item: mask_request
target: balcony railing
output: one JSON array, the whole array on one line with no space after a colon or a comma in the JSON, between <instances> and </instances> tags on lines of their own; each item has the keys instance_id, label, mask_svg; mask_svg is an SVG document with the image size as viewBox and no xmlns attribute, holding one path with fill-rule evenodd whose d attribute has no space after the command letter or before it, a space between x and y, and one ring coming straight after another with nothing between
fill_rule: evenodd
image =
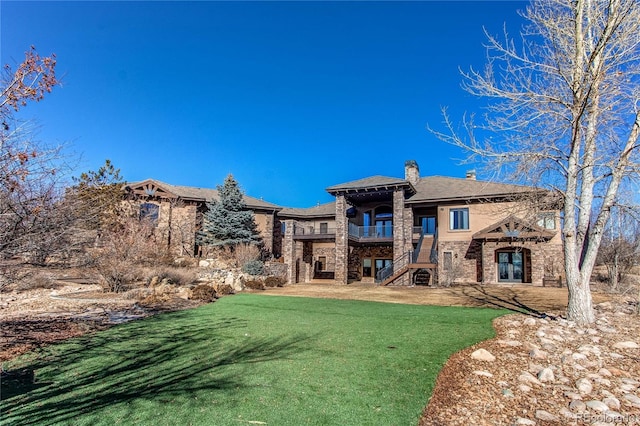
<instances>
[{"instance_id":1,"label":"balcony railing","mask_svg":"<svg viewBox=\"0 0 640 426\"><path fill-rule=\"evenodd\" d=\"M335 228L320 226L322 227L316 227L309 225L304 225L296 224L294 228L294 236L316 236L335 235L336 231Z\"/></svg>"},{"instance_id":2,"label":"balcony railing","mask_svg":"<svg viewBox=\"0 0 640 426\"><path fill-rule=\"evenodd\" d=\"M358 226L352 223L349 223L349 236L354 237L360 240L363 239L393 239L393 227L389 225L390 226Z\"/></svg>"}]
</instances>

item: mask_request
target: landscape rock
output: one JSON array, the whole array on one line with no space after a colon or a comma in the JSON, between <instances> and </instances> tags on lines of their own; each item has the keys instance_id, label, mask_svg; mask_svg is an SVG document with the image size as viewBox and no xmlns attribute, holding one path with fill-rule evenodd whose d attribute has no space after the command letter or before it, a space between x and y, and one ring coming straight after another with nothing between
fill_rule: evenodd
<instances>
[{"instance_id":1,"label":"landscape rock","mask_svg":"<svg viewBox=\"0 0 640 426\"><path fill-rule=\"evenodd\" d=\"M541 382L554 382L555 380L555 376L553 370L550 368L545 368L541 370L540 370L537 376L538 380Z\"/></svg>"},{"instance_id":2,"label":"landscape rock","mask_svg":"<svg viewBox=\"0 0 640 426\"><path fill-rule=\"evenodd\" d=\"M620 401L616 398L612 396L603 399L603 401L610 409L615 410L619 410L620 408Z\"/></svg>"},{"instance_id":3,"label":"landscape rock","mask_svg":"<svg viewBox=\"0 0 640 426\"><path fill-rule=\"evenodd\" d=\"M488 351L482 348L475 351L471 354L471 358L481 361L491 362L495 361L496 357Z\"/></svg>"},{"instance_id":4,"label":"landscape rock","mask_svg":"<svg viewBox=\"0 0 640 426\"><path fill-rule=\"evenodd\" d=\"M603 402L596 400L591 400L586 402L586 406L596 411L601 412L605 412L609 410L610 408Z\"/></svg>"},{"instance_id":5,"label":"landscape rock","mask_svg":"<svg viewBox=\"0 0 640 426\"><path fill-rule=\"evenodd\" d=\"M638 343L631 341L625 341L623 342L619 342L613 345L614 350L615 349L636 349L640 348L640 344L639 346Z\"/></svg>"},{"instance_id":6,"label":"landscape rock","mask_svg":"<svg viewBox=\"0 0 640 426\"><path fill-rule=\"evenodd\" d=\"M576 382L576 388L583 394L590 394L593 390L593 386L592 382L588 379L584 378L580 379Z\"/></svg>"},{"instance_id":7,"label":"landscape rock","mask_svg":"<svg viewBox=\"0 0 640 426\"><path fill-rule=\"evenodd\" d=\"M539 349L533 349L529 352L529 356L534 359L546 359L548 356L547 352L544 351Z\"/></svg>"},{"instance_id":8,"label":"landscape rock","mask_svg":"<svg viewBox=\"0 0 640 426\"><path fill-rule=\"evenodd\" d=\"M523 383L529 383L539 385L543 384L537 379L537 378L530 373L528 372L523 372L519 377L518 375L518 380Z\"/></svg>"},{"instance_id":9,"label":"landscape rock","mask_svg":"<svg viewBox=\"0 0 640 426\"><path fill-rule=\"evenodd\" d=\"M559 422L560 420L559 416L553 414L545 410L536 410L535 415L536 418L543 421L550 422Z\"/></svg>"},{"instance_id":10,"label":"landscape rock","mask_svg":"<svg viewBox=\"0 0 640 426\"><path fill-rule=\"evenodd\" d=\"M631 394L625 394L622 398L629 404L635 407L636 407L640 408L640 399L637 395Z\"/></svg>"},{"instance_id":11,"label":"landscape rock","mask_svg":"<svg viewBox=\"0 0 640 426\"><path fill-rule=\"evenodd\" d=\"M583 412L585 411L587 406L586 405L583 401L579 400L573 400L569 405L569 409L574 412Z\"/></svg>"}]
</instances>

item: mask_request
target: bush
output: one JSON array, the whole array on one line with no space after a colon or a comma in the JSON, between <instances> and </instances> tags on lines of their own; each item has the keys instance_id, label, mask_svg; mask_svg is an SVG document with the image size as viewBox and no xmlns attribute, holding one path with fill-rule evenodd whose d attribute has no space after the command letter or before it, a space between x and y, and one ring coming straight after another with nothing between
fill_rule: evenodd
<instances>
[{"instance_id":1,"label":"bush","mask_svg":"<svg viewBox=\"0 0 640 426\"><path fill-rule=\"evenodd\" d=\"M197 280L197 275L194 270L183 268L171 268L167 267L162 269L153 271L147 279L147 285L155 284L164 282L168 284L172 284L178 286L187 286L193 283Z\"/></svg>"},{"instance_id":2,"label":"bush","mask_svg":"<svg viewBox=\"0 0 640 426\"><path fill-rule=\"evenodd\" d=\"M122 296L123 298L129 300L136 300L140 301L143 300L150 295L154 293L149 289L143 288L136 288L126 291Z\"/></svg>"},{"instance_id":3,"label":"bush","mask_svg":"<svg viewBox=\"0 0 640 426\"><path fill-rule=\"evenodd\" d=\"M251 261L255 261L259 260L261 255L260 250L258 246L254 244L248 244L245 243L236 245L233 252L237 265L244 265Z\"/></svg>"},{"instance_id":4,"label":"bush","mask_svg":"<svg viewBox=\"0 0 640 426\"><path fill-rule=\"evenodd\" d=\"M219 296L227 295L231 295L235 294L235 291L231 285L225 284L219 284L214 286L214 288Z\"/></svg>"},{"instance_id":5,"label":"bush","mask_svg":"<svg viewBox=\"0 0 640 426\"><path fill-rule=\"evenodd\" d=\"M285 283L285 281L283 278L274 276L270 276L265 279L264 283L266 287L283 287Z\"/></svg>"},{"instance_id":6,"label":"bush","mask_svg":"<svg viewBox=\"0 0 640 426\"><path fill-rule=\"evenodd\" d=\"M36 274L26 276L19 280L16 284L16 291L23 291L39 289L54 289L59 287L60 285L53 280L49 275L42 273L34 273Z\"/></svg>"},{"instance_id":7,"label":"bush","mask_svg":"<svg viewBox=\"0 0 640 426\"><path fill-rule=\"evenodd\" d=\"M262 261L256 260L252 260L247 262L242 266L242 271L248 274L253 275L260 275L263 273L264 269L264 264Z\"/></svg>"},{"instance_id":8,"label":"bush","mask_svg":"<svg viewBox=\"0 0 640 426\"><path fill-rule=\"evenodd\" d=\"M245 287L249 289L258 290L265 290L265 283L261 280L250 280L245 283Z\"/></svg>"},{"instance_id":9,"label":"bush","mask_svg":"<svg viewBox=\"0 0 640 426\"><path fill-rule=\"evenodd\" d=\"M101 284L104 292L112 292L119 293L128 290L128 286L133 283L142 279L143 275L141 268L127 261L113 260L105 260L97 264L96 268L101 277Z\"/></svg>"},{"instance_id":10,"label":"bush","mask_svg":"<svg viewBox=\"0 0 640 426\"><path fill-rule=\"evenodd\" d=\"M201 284L197 286L192 290L192 299L201 301L209 303L215 301L218 297L216 290L212 287L208 285Z\"/></svg>"}]
</instances>

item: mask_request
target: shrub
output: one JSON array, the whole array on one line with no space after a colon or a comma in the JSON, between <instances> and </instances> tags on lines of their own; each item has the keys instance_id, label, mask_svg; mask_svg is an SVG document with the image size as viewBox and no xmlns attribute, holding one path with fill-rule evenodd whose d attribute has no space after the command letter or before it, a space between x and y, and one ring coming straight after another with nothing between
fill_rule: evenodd
<instances>
[{"instance_id":1,"label":"shrub","mask_svg":"<svg viewBox=\"0 0 640 426\"><path fill-rule=\"evenodd\" d=\"M153 271L147 279L147 285L151 285L151 283L159 283L164 282L168 284L172 284L178 286L187 286L193 283L197 280L197 276L196 271L184 268L173 268L167 267L162 269Z\"/></svg>"},{"instance_id":2,"label":"shrub","mask_svg":"<svg viewBox=\"0 0 640 426\"><path fill-rule=\"evenodd\" d=\"M39 289L54 289L59 287L60 285L53 280L49 275L42 273L35 273L35 274L24 277L17 282L16 289L18 291L23 291Z\"/></svg>"},{"instance_id":3,"label":"shrub","mask_svg":"<svg viewBox=\"0 0 640 426\"><path fill-rule=\"evenodd\" d=\"M219 296L227 295L231 295L235 294L235 291L231 285L225 284L219 284L214 286L214 288Z\"/></svg>"},{"instance_id":4,"label":"shrub","mask_svg":"<svg viewBox=\"0 0 640 426\"><path fill-rule=\"evenodd\" d=\"M285 283L285 281L282 277L270 276L265 279L264 283L266 287L283 287Z\"/></svg>"},{"instance_id":5,"label":"shrub","mask_svg":"<svg viewBox=\"0 0 640 426\"><path fill-rule=\"evenodd\" d=\"M248 274L253 275L260 275L263 273L264 269L264 264L262 261L256 260L252 260L247 262L242 266L242 271Z\"/></svg>"},{"instance_id":6,"label":"shrub","mask_svg":"<svg viewBox=\"0 0 640 426\"><path fill-rule=\"evenodd\" d=\"M140 301L145 299L147 297L153 293L150 289L142 288L136 288L127 291L122 295L124 299L131 300L136 300Z\"/></svg>"},{"instance_id":7,"label":"shrub","mask_svg":"<svg viewBox=\"0 0 640 426\"><path fill-rule=\"evenodd\" d=\"M208 285L201 284L197 286L192 290L192 299L201 301L209 303L215 301L218 297L216 290L212 287Z\"/></svg>"},{"instance_id":8,"label":"shrub","mask_svg":"<svg viewBox=\"0 0 640 426\"><path fill-rule=\"evenodd\" d=\"M245 283L245 287L249 289L258 290L265 290L265 283L261 280L249 280Z\"/></svg>"},{"instance_id":9,"label":"shrub","mask_svg":"<svg viewBox=\"0 0 640 426\"><path fill-rule=\"evenodd\" d=\"M234 255L237 265L244 265L249 262L259 260L261 255L260 250L258 246L254 244L249 244L243 243L235 246L234 251Z\"/></svg>"}]
</instances>

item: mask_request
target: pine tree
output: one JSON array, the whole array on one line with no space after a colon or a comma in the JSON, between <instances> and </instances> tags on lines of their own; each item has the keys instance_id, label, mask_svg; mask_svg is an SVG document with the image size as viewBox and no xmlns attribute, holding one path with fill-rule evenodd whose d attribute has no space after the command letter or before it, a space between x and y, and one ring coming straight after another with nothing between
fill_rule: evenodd
<instances>
[{"instance_id":1,"label":"pine tree","mask_svg":"<svg viewBox=\"0 0 640 426\"><path fill-rule=\"evenodd\" d=\"M247 210L243 200L243 195L236 180L230 173L226 178L222 186L217 186L219 198L206 203L207 210L204 214L203 227L198 233L198 243L202 245L230 247L243 243L258 244L261 240L254 217L253 212Z\"/></svg>"}]
</instances>

